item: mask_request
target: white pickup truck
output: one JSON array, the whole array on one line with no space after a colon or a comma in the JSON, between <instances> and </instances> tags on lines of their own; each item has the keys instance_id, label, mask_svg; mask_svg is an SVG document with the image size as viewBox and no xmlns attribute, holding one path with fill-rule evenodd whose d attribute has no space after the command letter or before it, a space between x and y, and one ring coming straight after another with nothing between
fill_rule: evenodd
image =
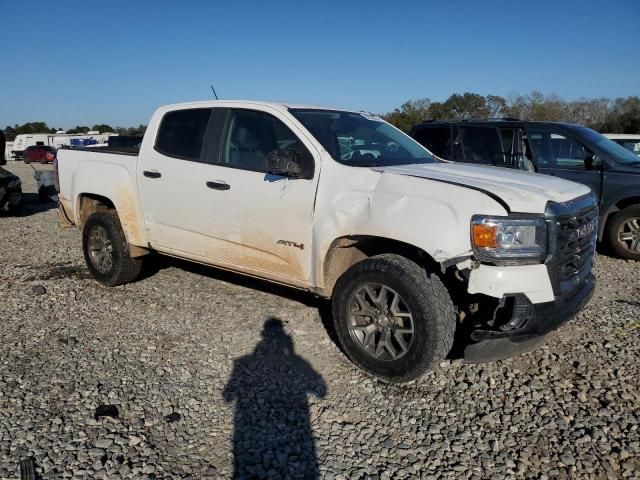
<instances>
[{"instance_id":1,"label":"white pickup truck","mask_svg":"<svg viewBox=\"0 0 640 480\"><path fill-rule=\"evenodd\" d=\"M533 348L588 301L594 289L592 266L596 240L597 206L587 187L556 178L494 167L444 163L409 137L372 114L300 105L246 101L207 101L160 107L153 115L139 150L110 148L58 151L61 221L81 227L84 254L89 270L98 281L110 287L137 279L145 256L154 251L310 291L331 301L336 334L346 355L363 370L390 382L410 382L450 354L475 362L499 359Z\"/></svg>"}]
</instances>

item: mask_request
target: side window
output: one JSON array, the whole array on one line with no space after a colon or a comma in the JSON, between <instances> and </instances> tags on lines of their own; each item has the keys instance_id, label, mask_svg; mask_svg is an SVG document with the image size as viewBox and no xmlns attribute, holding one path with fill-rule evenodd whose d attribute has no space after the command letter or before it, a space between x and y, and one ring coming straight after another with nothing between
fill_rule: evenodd
<instances>
[{"instance_id":1,"label":"side window","mask_svg":"<svg viewBox=\"0 0 640 480\"><path fill-rule=\"evenodd\" d=\"M211 112L210 108L203 109L191 109L171 111L165 114L161 121L156 139L155 146L156 150L165 155L182 159L200 161L202 158L202 148L205 135Z\"/></svg>"},{"instance_id":2,"label":"side window","mask_svg":"<svg viewBox=\"0 0 640 480\"><path fill-rule=\"evenodd\" d=\"M450 129L447 125L446 127L420 128L414 135L414 139L434 154L441 158L447 159L451 159L451 134Z\"/></svg>"},{"instance_id":3,"label":"side window","mask_svg":"<svg viewBox=\"0 0 640 480\"><path fill-rule=\"evenodd\" d=\"M614 140L615 142L619 144L625 148L638 155L640 155L640 140L636 141L637 140Z\"/></svg>"},{"instance_id":4,"label":"side window","mask_svg":"<svg viewBox=\"0 0 640 480\"><path fill-rule=\"evenodd\" d=\"M529 127L527 130L530 147L535 158L536 163L543 166L554 166L568 168L577 168L582 169L586 166L584 162L587 155L586 149L578 142L557 131L553 131L534 127Z\"/></svg>"},{"instance_id":5,"label":"side window","mask_svg":"<svg viewBox=\"0 0 640 480\"><path fill-rule=\"evenodd\" d=\"M313 171L313 158L308 150L296 135L282 122L270 114L258 111L237 109L231 110L228 118L222 145L220 163L231 167L260 172L266 172L266 159L273 150L294 150L299 153L305 165Z\"/></svg>"},{"instance_id":6,"label":"side window","mask_svg":"<svg viewBox=\"0 0 640 480\"><path fill-rule=\"evenodd\" d=\"M454 141L454 160L463 162L474 163L498 165L504 164L504 159L500 136L497 128L493 127L467 126L462 125L454 129L455 140Z\"/></svg>"}]
</instances>

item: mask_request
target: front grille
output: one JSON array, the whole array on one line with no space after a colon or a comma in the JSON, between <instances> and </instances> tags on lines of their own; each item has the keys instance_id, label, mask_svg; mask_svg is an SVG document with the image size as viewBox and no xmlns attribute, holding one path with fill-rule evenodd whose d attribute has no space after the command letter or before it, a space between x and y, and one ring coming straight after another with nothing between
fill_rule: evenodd
<instances>
[{"instance_id":1,"label":"front grille","mask_svg":"<svg viewBox=\"0 0 640 480\"><path fill-rule=\"evenodd\" d=\"M595 244L595 238L597 234L597 209L594 207L585 211L572 215L559 217L557 223L558 228L557 235L557 258L560 278L561 282L580 273L587 264L591 265Z\"/></svg>"},{"instance_id":2,"label":"front grille","mask_svg":"<svg viewBox=\"0 0 640 480\"><path fill-rule=\"evenodd\" d=\"M598 209L594 195L589 195L576 200L560 204L551 202L547 211L547 218L551 240L550 245L550 256L547 262L556 294L569 294L571 290L578 287L581 282L591 271L597 236Z\"/></svg>"}]
</instances>

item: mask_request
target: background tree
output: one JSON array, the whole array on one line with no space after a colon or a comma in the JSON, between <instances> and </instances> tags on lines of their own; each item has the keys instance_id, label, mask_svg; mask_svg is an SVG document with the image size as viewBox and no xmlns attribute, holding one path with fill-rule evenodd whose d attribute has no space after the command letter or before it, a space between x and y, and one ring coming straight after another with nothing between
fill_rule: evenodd
<instances>
[{"instance_id":1,"label":"background tree","mask_svg":"<svg viewBox=\"0 0 640 480\"><path fill-rule=\"evenodd\" d=\"M393 111L383 115L384 119L390 123L405 131L407 131L414 125L421 122L429 117L429 113L431 105L430 99L426 98L418 98L420 99L411 100L404 103Z\"/></svg>"},{"instance_id":2,"label":"background tree","mask_svg":"<svg viewBox=\"0 0 640 480\"><path fill-rule=\"evenodd\" d=\"M101 133L106 133L115 132L114 128L107 124L96 124L90 129L93 131L97 131Z\"/></svg>"},{"instance_id":3,"label":"background tree","mask_svg":"<svg viewBox=\"0 0 640 480\"><path fill-rule=\"evenodd\" d=\"M501 96L493 95L487 95L485 98L485 107L488 111L489 117L495 118L501 116L503 111L507 105L507 100Z\"/></svg>"},{"instance_id":4,"label":"background tree","mask_svg":"<svg viewBox=\"0 0 640 480\"><path fill-rule=\"evenodd\" d=\"M605 97L591 99L583 98L568 102L554 94L544 94L535 90L529 94L512 94L507 98L495 95L482 96L474 93L453 94L443 102L432 102L427 99L408 100L401 107L381 117L405 131L425 119L441 120L454 118L459 119L494 117L514 117L522 120L539 121L561 121L585 125L597 131L608 133L640 133L640 97L633 96L611 100Z\"/></svg>"},{"instance_id":5,"label":"background tree","mask_svg":"<svg viewBox=\"0 0 640 480\"><path fill-rule=\"evenodd\" d=\"M490 114L485 97L474 93L466 92L462 94L452 94L445 102L445 107L452 112L455 118L459 119L482 118L488 117Z\"/></svg>"},{"instance_id":6,"label":"background tree","mask_svg":"<svg viewBox=\"0 0 640 480\"><path fill-rule=\"evenodd\" d=\"M77 126L75 127L67 130L66 133L71 134L85 134L90 130L88 126Z\"/></svg>"}]
</instances>

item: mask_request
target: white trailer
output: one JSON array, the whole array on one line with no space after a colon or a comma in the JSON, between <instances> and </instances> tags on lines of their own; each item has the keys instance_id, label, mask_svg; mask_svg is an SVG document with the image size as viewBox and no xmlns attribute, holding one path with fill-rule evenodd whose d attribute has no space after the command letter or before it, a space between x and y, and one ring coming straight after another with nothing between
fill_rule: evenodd
<instances>
[{"instance_id":1,"label":"white trailer","mask_svg":"<svg viewBox=\"0 0 640 480\"><path fill-rule=\"evenodd\" d=\"M94 131L86 134L47 133L35 134L21 134L17 135L10 151L10 157L17 160L22 159L24 150L28 147L34 145L43 145L53 147L57 149L63 146L69 146L72 138L89 139L95 139L99 145L107 142L109 136L117 135L116 133L108 132L102 133Z\"/></svg>"}]
</instances>

